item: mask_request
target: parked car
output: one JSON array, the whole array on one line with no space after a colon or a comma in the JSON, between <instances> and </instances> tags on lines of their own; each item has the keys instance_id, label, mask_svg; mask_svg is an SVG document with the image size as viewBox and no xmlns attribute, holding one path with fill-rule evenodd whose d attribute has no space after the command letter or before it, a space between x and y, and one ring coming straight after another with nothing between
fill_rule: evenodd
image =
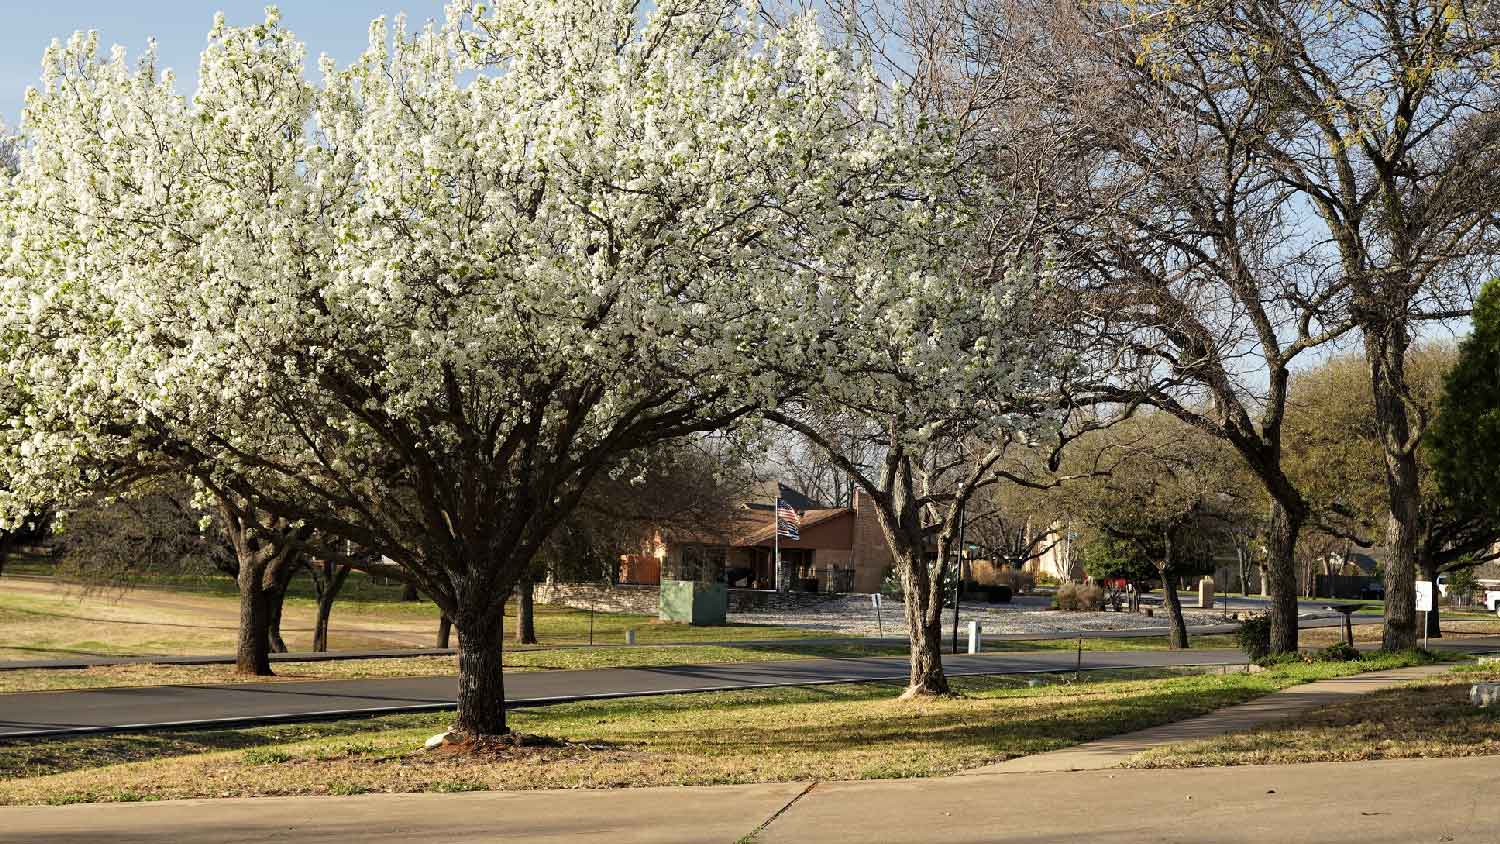
<instances>
[{"instance_id":1,"label":"parked car","mask_svg":"<svg viewBox=\"0 0 1500 844\"><path fill-rule=\"evenodd\" d=\"M1500 590L1495 590L1491 589L1484 592L1484 602L1487 611L1495 612L1500 616Z\"/></svg>"}]
</instances>

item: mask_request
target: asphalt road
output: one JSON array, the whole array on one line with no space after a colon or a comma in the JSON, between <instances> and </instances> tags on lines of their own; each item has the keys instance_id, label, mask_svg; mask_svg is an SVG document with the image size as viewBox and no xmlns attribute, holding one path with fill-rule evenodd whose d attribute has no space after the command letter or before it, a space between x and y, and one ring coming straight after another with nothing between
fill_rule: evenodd
<instances>
[{"instance_id":1,"label":"asphalt road","mask_svg":"<svg viewBox=\"0 0 1500 844\"><path fill-rule=\"evenodd\" d=\"M203 724L258 723L362 714L449 709L455 704L454 677L425 677L118 688L0 695L0 740ZM838 659L805 659L758 663L560 671L515 672L506 677L508 701L512 706L537 705L574 700L857 681L905 681L909 667L906 656ZM1244 657L1238 650L1202 650L1182 651L1083 651L1082 666L1086 670L1180 666L1244 664ZM1017 674L1074 670L1078 656L1071 651L945 656L948 675Z\"/></svg>"}]
</instances>

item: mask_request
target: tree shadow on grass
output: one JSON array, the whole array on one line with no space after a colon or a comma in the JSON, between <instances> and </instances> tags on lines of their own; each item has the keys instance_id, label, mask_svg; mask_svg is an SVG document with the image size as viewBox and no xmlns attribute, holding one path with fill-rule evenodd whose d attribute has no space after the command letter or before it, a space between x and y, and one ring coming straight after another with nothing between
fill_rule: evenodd
<instances>
[{"instance_id":1,"label":"tree shadow on grass","mask_svg":"<svg viewBox=\"0 0 1500 844\"><path fill-rule=\"evenodd\" d=\"M376 731L411 728L452 718L445 712L358 718L246 728L202 729L166 729L143 733L123 733L62 739L23 740L0 743L0 778L28 778L127 763L354 735Z\"/></svg>"}]
</instances>

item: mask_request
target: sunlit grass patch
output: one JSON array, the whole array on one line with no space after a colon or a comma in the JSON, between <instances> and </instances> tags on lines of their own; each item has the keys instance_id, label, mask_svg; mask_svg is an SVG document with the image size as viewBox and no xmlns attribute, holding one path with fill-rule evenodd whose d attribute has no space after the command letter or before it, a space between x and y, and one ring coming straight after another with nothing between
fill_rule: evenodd
<instances>
[{"instance_id":1,"label":"sunlit grass patch","mask_svg":"<svg viewBox=\"0 0 1500 844\"><path fill-rule=\"evenodd\" d=\"M1371 760L1379 759L1500 755L1500 710L1472 706L1468 697L1470 683L1500 681L1500 665L1465 665L1456 667L1452 674L1350 699L1244 733L1204 741L1174 745L1145 752L1130 762L1130 767L1185 767Z\"/></svg>"},{"instance_id":2,"label":"sunlit grass patch","mask_svg":"<svg viewBox=\"0 0 1500 844\"><path fill-rule=\"evenodd\" d=\"M103 736L0 744L0 803L121 799L122 793L165 798L568 787L609 787L933 776L1186 718L1304 681L1408 664L1415 658L1397 655L1355 663L1291 665L1260 673L1201 674L1171 669L954 679L957 697L906 702L896 700L899 684L864 683L589 701L512 711L512 728L561 740L559 745L508 756L471 757L424 752L421 742L448 727L450 713L426 713L264 727Z\"/></svg>"}]
</instances>

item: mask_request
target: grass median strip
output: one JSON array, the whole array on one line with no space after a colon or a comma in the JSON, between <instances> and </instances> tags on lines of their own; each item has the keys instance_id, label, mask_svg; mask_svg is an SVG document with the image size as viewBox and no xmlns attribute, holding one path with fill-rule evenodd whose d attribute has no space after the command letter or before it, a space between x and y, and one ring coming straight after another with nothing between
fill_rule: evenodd
<instances>
[{"instance_id":1,"label":"grass median strip","mask_svg":"<svg viewBox=\"0 0 1500 844\"><path fill-rule=\"evenodd\" d=\"M563 747L543 747L505 756L463 756L421 751L421 740L446 728L450 715L432 713L234 729L166 731L0 744L0 803L15 804L274 795L704 784L933 776L1186 718L1301 682L1414 663L1409 654L1351 663L1296 664L1257 674L1212 675L1165 669L1021 677L957 678L961 698L897 702L897 686L874 683L752 690L564 704L512 712L513 729L565 740Z\"/></svg>"},{"instance_id":2,"label":"grass median strip","mask_svg":"<svg viewBox=\"0 0 1500 844\"><path fill-rule=\"evenodd\" d=\"M1500 682L1500 665L1459 666L1449 675L1371 694L1329 706L1244 733L1157 748L1137 756L1127 766L1142 768L1170 768L1299 763L1385 759L1500 755L1500 711L1472 706L1468 698L1469 686L1476 682Z\"/></svg>"},{"instance_id":3,"label":"grass median strip","mask_svg":"<svg viewBox=\"0 0 1500 844\"><path fill-rule=\"evenodd\" d=\"M194 655L233 652L237 633L237 598L210 592L180 592L157 588L87 590L64 582L0 581L0 627L6 634L0 645L0 660L24 660L97 656ZM626 630L634 631L640 645L844 637L836 633L758 624L732 624L719 627L698 627L660 622L654 615L594 612L539 604L535 618L539 639L550 644L624 643ZM337 649L431 646L438 622L437 608L429 603L348 600L335 606L330 633L330 647ZM313 611L311 600L289 597L284 608L282 632L293 651L310 648ZM507 629L515 629L514 601L507 617Z\"/></svg>"},{"instance_id":4,"label":"grass median strip","mask_svg":"<svg viewBox=\"0 0 1500 844\"><path fill-rule=\"evenodd\" d=\"M221 684L301 680L348 679L456 675L456 656L436 656L313 662L274 662L275 677L258 678L235 675L232 665L177 665L152 663L75 669L23 669L0 672L0 694L141 686ZM734 664L805 658L846 658L906 655L907 645L896 643L876 643L850 639L847 643L804 643L791 638L783 643L534 649L508 651L504 657L507 671L566 670L708 664ZM1165 637L1114 639L1084 639L1084 653L1166 650ZM1011 641L988 645L985 653L1073 652L1077 647L1076 639ZM1233 636L1204 636L1193 640L1197 649L1234 647Z\"/></svg>"},{"instance_id":5,"label":"grass median strip","mask_svg":"<svg viewBox=\"0 0 1500 844\"><path fill-rule=\"evenodd\" d=\"M83 669L28 669L0 672L0 693L58 691L135 686L227 684L233 683L433 676L456 676L456 656L434 656L314 662L274 662L276 676L259 678L236 675L232 665L191 666L152 664L105 666ZM836 658L905 655L905 646L831 643L801 644L790 640L787 644L606 648L563 648L507 652L503 660L508 671L570 670L627 667L655 667L690 664L730 664L824 657Z\"/></svg>"}]
</instances>

